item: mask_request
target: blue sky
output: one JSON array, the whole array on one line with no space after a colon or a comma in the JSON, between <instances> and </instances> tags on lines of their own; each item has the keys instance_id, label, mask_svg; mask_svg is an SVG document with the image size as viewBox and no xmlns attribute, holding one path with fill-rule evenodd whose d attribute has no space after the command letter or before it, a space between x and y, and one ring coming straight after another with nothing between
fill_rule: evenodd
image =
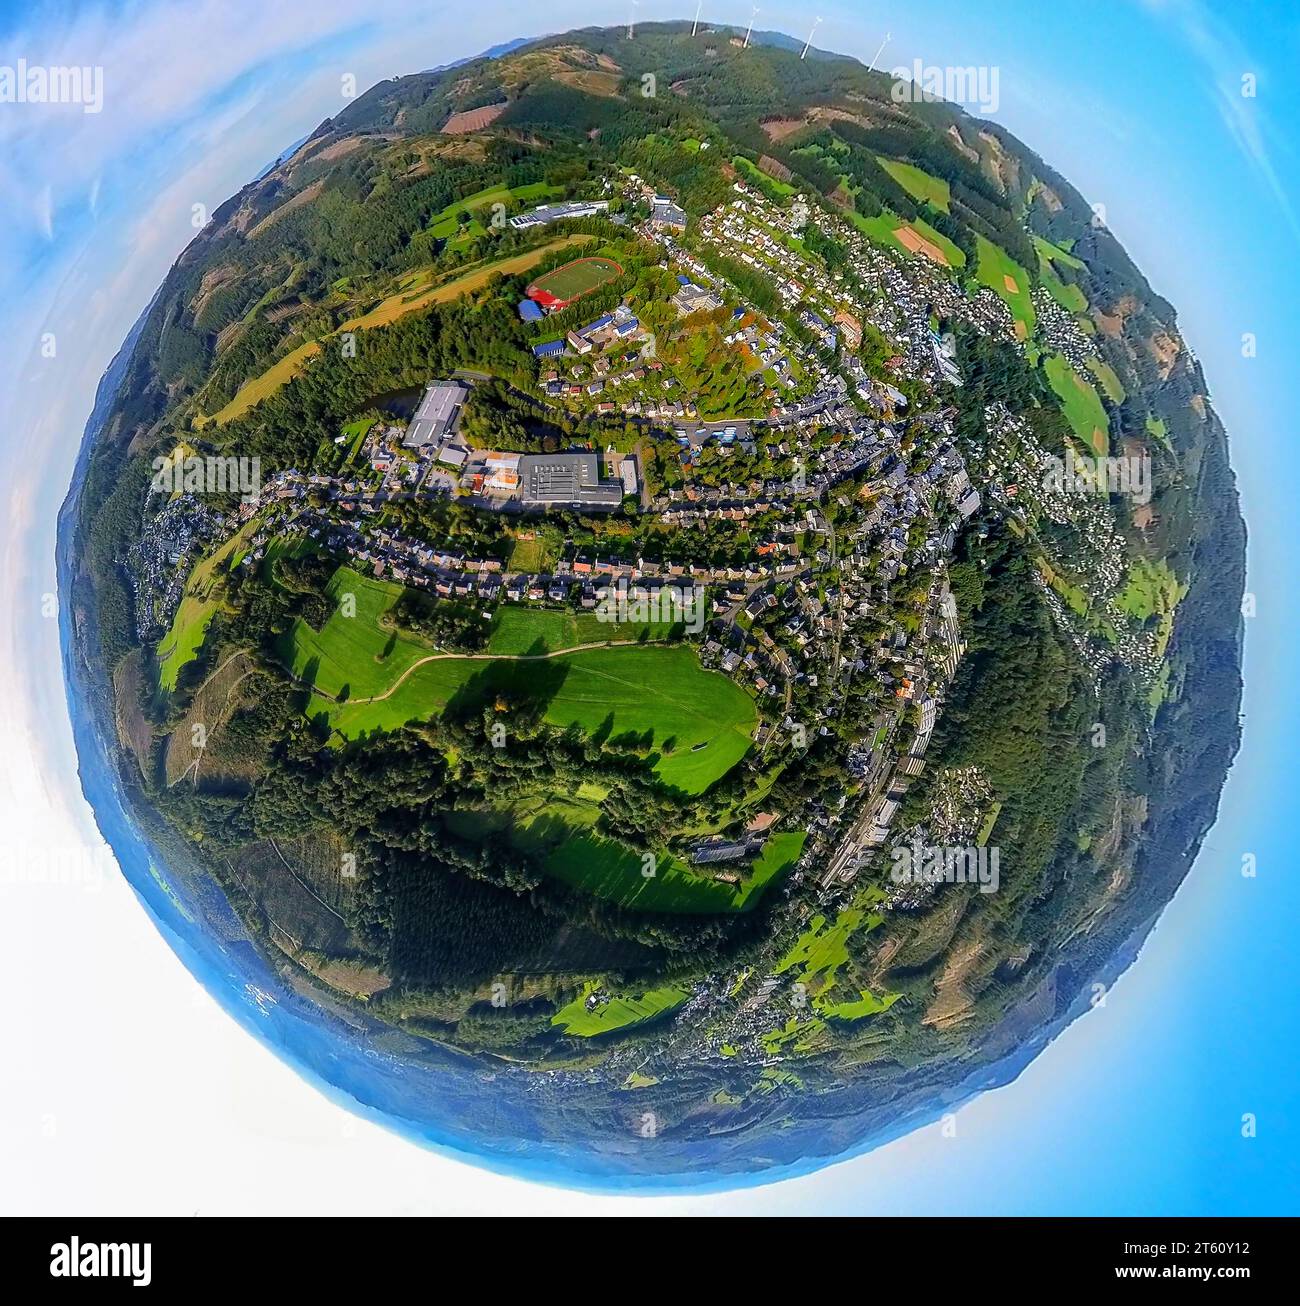
<instances>
[{"instance_id":1,"label":"blue sky","mask_svg":"<svg viewBox=\"0 0 1300 1306\"><path fill-rule=\"evenodd\" d=\"M1300 1209L1296 1085L1300 1022L1291 941L1300 901L1292 774L1300 728L1291 674L1297 612L1291 467L1300 172L1293 143L1300 120L1300 28L1287 2L1207 6L1192 0L835 4L763 6L757 24L804 36L818 12L817 45L869 59L890 32L881 64L990 65L999 68L999 119L1097 204L1157 290L1174 302L1229 433L1250 533L1250 584L1259 612L1247 625L1246 740L1203 855L1133 970L1010 1088L985 1096L960 1112L955 1140L931 1130L811 1177L719 1198L646 1200L637 1209L974 1212L1293 1211ZM516 36L627 19L626 4L552 3L541 20L489 1L474 7L322 0L307 6L228 0L33 7L0 0L0 67L18 61L104 65L104 112L0 105L0 327L10 347L1 353L0 533L0 632L0 804L10 850L96 846L79 794L58 674L55 630L40 604L51 589L54 520L99 375L190 234L192 204L213 207L339 106L344 74L360 84L447 62ZM193 987L112 875L83 891L0 884L0 984L43 983L31 1011L4 1015L6 1044L45 1050L0 1099L0 1155L51 1202L70 1193L95 1201L165 1192L178 1208L236 1206L274 1165L319 1166L322 1182L348 1168L361 1184L381 1174L395 1207L437 1206L432 1177L455 1173L459 1199L490 1209L621 1210L614 1199L557 1198L515 1181L470 1173L343 1116L241 1035ZM47 1037L71 1002L108 1041L140 1048L153 1099L106 1085L81 1093L95 1040L54 1051ZM205 1189L171 1165L162 1123L194 1094L197 1073L212 1134ZM109 1136L136 1114L157 1155L117 1153ZM747 22L750 4L704 4L705 20ZM645 2L639 17L690 17L695 5ZM165 1020L185 1031L150 1054L151 1030ZM53 1116L66 1123L53 1141L32 1123ZM1257 855L1257 878L1239 875L1242 853ZM1245 1112L1258 1116L1258 1137L1240 1137ZM1245 332L1257 338L1257 357L1241 356ZM40 352L46 332L58 342L53 359Z\"/></svg>"}]
</instances>

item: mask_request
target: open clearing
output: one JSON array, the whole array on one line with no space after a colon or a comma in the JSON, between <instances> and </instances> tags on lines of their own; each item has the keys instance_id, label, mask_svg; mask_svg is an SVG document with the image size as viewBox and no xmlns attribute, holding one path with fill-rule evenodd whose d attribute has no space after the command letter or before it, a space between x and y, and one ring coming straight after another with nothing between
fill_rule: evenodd
<instances>
[{"instance_id":1,"label":"open clearing","mask_svg":"<svg viewBox=\"0 0 1300 1306\"><path fill-rule=\"evenodd\" d=\"M981 234L976 235L978 258L976 273L978 282L991 288L1006 302L1017 324L1017 335L1022 339L1028 339L1032 333L1036 318L1030 295L1031 283L1029 274L1003 250Z\"/></svg>"},{"instance_id":2,"label":"open clearing","mask_svg":"<svg viewBox=\"0 0 1300 1306\"><path fill-rule=\"evenodd\" d=\"M642 853L594 831L600 815L598 797L536 796L491 809L459 810L446 814L447 825L459 836L479 842L492 833L504 833L515 847L537 858L544 873L577 889L629 909L680 914L736 913L751 910L797 861L806 840L805 832L782 832L772 836L739 882L731 883L693 867L661 849L650 849L654 859L650 876Z\"/></svg>"},{"instance_id":3,"label":"open clearing","mask_svg":"<svg viewBox=\"0 0 1300 1306\"><path fill-rule=\"evenodd\" d=\"M553 1016L552 1024L562 1027L564 1033L584 1037L604 1034L642 1024L661 1017L683 1005L689 997L688 992L671 986L647 991L638 996L614 996L590 1012L586 1007L586 998L599 987L594 981L588 983L580 996Z\"/></svg>"},{"instance_id":4,"label":"open clearing","mask_svg":"<svg viewBox=\"0 0 1300 1306\"><path fill-rule=\"evenodd\" d=\"M942 266L963 267L967 257L958 246L920 218L909 224L887 209L873 217L868 217L854 210L848 210L844 216L873 241L908 254L921 253ZM936 250L942 257L935 257Z\"/></svg>"},{"instance_id":5,"label":"open clearing","mask_svg":"<svg viewBox=\"0 0 1300 1306\"><path fill-rule=\"evenodd\" d=\"M936 177L909 163L894 160L878 155L876 160L894 179L905 190L916 200L929 203L946 214L950 211L950 186L946 180Z\"/></svg>"},{"instance_id":6,"label":"open clearing","mask_svg":"<svg viewBox=\"0 0 1300 1306\"><path fill-rule=\"evenodd\" d=\"M1105 455L1109 447L1109 419L1094 387L1077 373L1062 355L1052 355L1043 360L1043 368L1053 391L1060 398L1065 415L1076 435L1096 454Z\"/></svg>"},{"instance_id":7,"label":"open clearing","mask_svg":"<svg viewBox=\"0 0 1300 1306\"><path fill-rule=\"evenodd\" d=\"M1056 271L1054 264L1081 270L1086 266L1082 261L1042 238L1035 235L1033 242L1039 257L1039 273L1043 286L1056 301L1069 311L1075 313L1085 313L1089 303L1080 286L1063 281Z\"/></svg>"},{"instance_id":8,"label":"open clearing","mask_svg":"<svg viewBox=\"0 0 1300 1306\"><path fill-rule=\"evenodd\" d=\"M514 204L536 204L564 193L541 181L511 188L503 185L494 186L478 191L450 204L430 220L429 230L435 237L455 243L461 243L488 233L480 215L483 210L498 204L508 207ZM470 220L462 232L459 218L462 213L469 214Z\"/></svg>"},{"instance_id":9,"label":"open clearing","mask_svg":"<svg viewBox=\"0 0 1300 1306\"><path fill-rule=\"evenodd\" d=\"M575 726L615 748L644 758L664 783L691 793L703 792L747 754L758 716L751 697L727 677L703 668L690 647L626 644L558 654L454 655L441 653L404 632L385 628L381 620L401 594L401 586L368 578L342 566L331 579L327 591L338 606L318 633L300 619L286 636L281 656L296 678L316 689L307 711L350 739L428 719L450 708L458 714L475 714L488 704L521 704L540 708L547 722L562 729ZM507 646L528 648L563 635L562 613L520 614L495 632ZM591 622L601 627L600 639L619 638L620 627Z\"/></svg>"},{"instance_id":10,"label":"open clearing","mask_svg":"<svg viewBox=\"0 0 1300 1306\"><path fill-rule=\"evenodd\" d=\"M168 632L157 645L156 654L159 664L159 685L166 692L174 691L180 671L196 657L203 644L210 621L220 607L226 565L242 548L243 544L255 531L256 518L252 520L214 552L198 562L192 571Z\"/></svg>"},{"instance_id":11,"label":"open clearing","mask_svg":"<svg viewBox=\"0 0 1300 1306\"><path fill-rule=\"evenodd\" d=\"M602 642L652 642L667 639L676 627L668 622L620 623L602 621L594 613L531 608L503 607L498 611L487 649L491 653L504 655L537 654Z\"/></svg>"}]
</instances>

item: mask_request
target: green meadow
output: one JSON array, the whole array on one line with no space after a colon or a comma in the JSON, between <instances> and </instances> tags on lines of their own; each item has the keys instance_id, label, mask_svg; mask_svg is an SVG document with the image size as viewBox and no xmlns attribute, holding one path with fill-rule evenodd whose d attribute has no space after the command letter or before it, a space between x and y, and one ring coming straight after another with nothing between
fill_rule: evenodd
<instances>
[{"instance_id":1,"label":"green meadow","mask_svg":"<svg viewBox=\"0 0 1300 1306\"><path fill-rule=\"evenodd\" d=\"M429 230L435 237L457 243L486 234L486 227L480 216L481 211L499 203L507 206L542 203L562 192L542 182L538 182L512 188L500 185L479 191L449 205L431 219ZM463 231L458 220L460 213L468 213L471 219Z\"/></svg>"},{"instance_id":2,"label":"green meadow","mask_svg":"<svg viewBox=\"0 0 1300 1306\"><path fill-rule=\"evenodd\" d=\"M1032 334L1036 319L1031 297L1031 280L1029 274L1008 254L981 234L976 235L978 261L975 275L979 283L988 286L1006 302L1018 326L1018 332L1024 340Z\"/></svg>"},{"instance_id":3,"label":"green meadow","mask_svg":"<svg viewBox=\"0 0 1300 1306\"><path fill-rule=\"evenodd\" d=\"M903 189L918 201L927 202L947 214L950 208L950 186L946 180L936 177L909 163L894 160L877 155L877 161Z\"/></svg>"},{"instance_id":4,"label":"green meadow","mask_svg":"<svg viewBox=\"0 0 1300 1306\"><path fill-rule=\"evenodd\" d=\"M923 257L903 245L894 234L900 228L909 227L941 250L952 267L963 267L966 262L966 255L957 245L922 219L908 223L887 209L872 217L868 217L852 209L844 214L856 227L876 243L885 245L911 257Z\"/></svg>"},{"instance_id":5,"label":"green meadow","mask_svg":"<svg viewBox=\"0 0 1300 1306\"><path fill-rule=\"evenodd\" d=\"M488 645L488 651L495 654L531 654L553 652L586 644L617 642L661 641L668 638L674 630L674 624L663 622L604 622L592 612L515 607L499 608Z\"/></svg>"},{"instance_id":6,"label":"green meadow","mask_svg":"<svg viewBox=\"0 0 1300 1306\"><path fill-rule=\"evenodd\" d=\"M197 656L203 644L209 624L221 605L225 577L232 560L243 557L245 541L254 533L254 522L249 522L219 548L196 564L188 580L181 600L169 629L157 646L156 653L159 664L159 685L169 693L175 689L181 670Z\"/></svg>"},{"instance_id":7,"label":"green meadow","mask_svg":"<svg viewBox=\"0 0 1300 1306\"><path fill-rule=\"evenodd\" d=\"M805 832L784 832L772 836L747 871L741 884L716 879L708 869L698 870L661 849L646 849L655 857L651 865L641 853L620 842L598 834L594 828L600 814L597 801L546 795L527 798L499 808L451 811L445 818L449 827L461 837L478 841L493 833L505 833L513 845L537 858L544 873L578 890L631 909L679 914L731 913L749 911L797 862L807 836Z\"/></svg>"},{"instance_id":8,"label":"green meadow","mask_svg":"<svg viewBox=\"0 0 1300 1306\"><path fill-rule=\"evenodd\" d=\"M852 958L848 947L850 938L859 931L867 932L881 924L883 918L868 908L882 896L877 889L858 899L861 904L840 911L833 922L823 915L816 915L775 969L777 975L796 969L810 999L812 1009L820 1016L846 1020L855 1020L887 1009L898 998L896 994L880 998L861 988L851 988L857 996L834 1001L833 993L839 983L841 970L852 968Z\"/></svg>"},{"instance_id":9,"label":"green meadow","mask_svg":"<svg viewBox=\"0 0 1300 1306\"><path fill-rule=\"evenodd\" d=\"M594 980L585 984L582 995L554 1014L552 1024L561 1027L564 1033L582 1037L590 1037L640 1025L659 1018L685 1004L689 996L686 991L670 986L647 991L637 996L612 996L608 1002L589 1012L585 1005L586 999L598 986Z\"/></svg>"},{"instance_id":10,"label":"green meadow","mask_svg":"<svg viewBox=\"0 0 1300 1306\"><path fill-rule=\"evenodd\" d=\"M1104 455L1109 447L1109 419L1095 388L1075 371L1062 355L1051 355L1043 360L1042 366L1052 389L1061 401L1063 411L1073 430L1083 443L1096 454Z\"/></svg>"},{"instance_id":11,"label":"green meadow","mask_svg":"<svg viewBox=\"0 0 1300 1306\"><path fill-rule=\"evenodd\" d=\"M381 620L400 595L401 587L340 567L327 588L337 607L319 632L299 619L285 637L281 656L297 679L315 689L307 710L348 740L431 718L451 707L459 714L475 714L498 700L541 704L545 721L562 729L574 726L618 749L644 757L665 784L690 793L703 792L747 754L758 716L750 695L725 676L702 668L694 651L687 646L614 646L555 656L460 656L443 654L406 634L385 628ZM571 633L558 628L559 613L535 624L521 618L503 624L494 636L508 646L533 647L539 639L570 638L585 628L576 623ZM592 621L602 631L621 629Z\"/></svg>"},{"instance_id":12,"label":"green meadow","mask_svg":"<svg viewBox=\"0 0 1300 1306\"><path fill-rule=\"evenodd\" d=\"M1040 237L1034 236L1033 241L1039 257L1039 275L1043 285L1055 300L1070 312L1077 313L1085 312L1088 307L1087 298L1079 286L1063 281L1056 271L1054 264L1080 269L1085 266L1082 261Z\"/></svg>"}]
</instances>

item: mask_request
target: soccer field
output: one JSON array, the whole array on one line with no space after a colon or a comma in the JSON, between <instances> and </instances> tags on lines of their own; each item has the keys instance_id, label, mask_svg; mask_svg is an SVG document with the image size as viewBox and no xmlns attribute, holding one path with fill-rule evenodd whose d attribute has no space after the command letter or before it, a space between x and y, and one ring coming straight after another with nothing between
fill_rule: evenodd
<instances>
[{"instance_id":1,"label":"soccer field","mask_svg":"<svg viewBox=\"0 0 1300 1306\"><path fill-rule=\"evenodd\" d=\"M592 256L575 260L540 276L527 290L527 295L548 308L562 308L602 285L624 274L622 266L613 259L601 256Z\"/></svg>"}]
</instances>

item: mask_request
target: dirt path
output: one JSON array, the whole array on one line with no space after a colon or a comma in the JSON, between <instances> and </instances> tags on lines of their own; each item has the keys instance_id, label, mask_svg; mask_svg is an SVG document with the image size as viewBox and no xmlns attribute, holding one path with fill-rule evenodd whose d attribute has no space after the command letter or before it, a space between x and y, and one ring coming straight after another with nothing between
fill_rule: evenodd
<instances>
[{"instance_id":1,"label":"dirt path","mask_svg":"<svg viewBox=\"0 0 1300 1306\"><path fill-rule=\"evenodd\" d=\"M413 672L427 663L446 659L497 661L536 661L547 660L574 653L596 649L639 645L643 641L637 640L592 642L539 654L439 653L424 656L409 665L383 694L364 698L350 698L343 700L347 705L366 704L384 701L393 695ZM286 668L294 683L330 701L341 702L336 696L303 681Z\"/></svg>"}]
</instances>

